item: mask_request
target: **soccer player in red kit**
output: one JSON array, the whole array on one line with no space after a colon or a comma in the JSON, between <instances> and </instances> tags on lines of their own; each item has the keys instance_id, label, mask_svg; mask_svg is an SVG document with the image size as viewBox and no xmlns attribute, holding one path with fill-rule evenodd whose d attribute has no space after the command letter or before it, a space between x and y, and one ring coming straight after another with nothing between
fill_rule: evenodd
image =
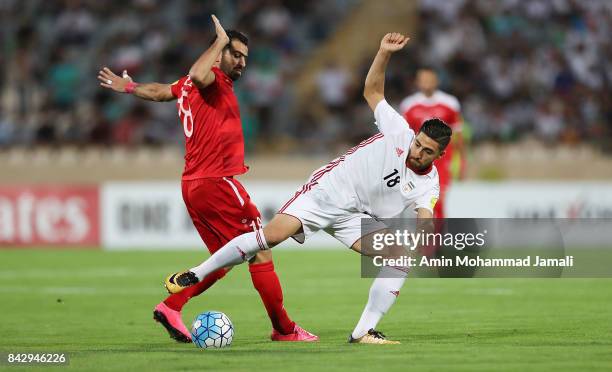
<instances>
[{"instance_id":1,"label":"soccer player in red kit","mask_svg":"<svg viewBox=\"0 0 612 372\"><path fill-rule=\"evenodd\" d=\"M196 228L211 254L237 236L261 228L260 214L244 187L233 177L245 173L248 169L244 164L244 142L238 102L233 90L233 82L242 76L248 56L248 39L244 34L231 30L226 32L213 14L216 35L215 40L193 65L188 74L172 84L149 83L137 84L125 73L120 78L107 68L100 71L98 77L103 87L134 95L145 100L160 101L177 100L178 113L185 133L185 166L182 178L182 194L189 214ZM252 282L262 299L273 326L271 339L275 341L317 341L318 337L304 330L291 320L284 308L282 289L274 267L270 251L261 251L249 258ZM174 339L180 342L191 342L191 337L181 318L181 310L189 299L202 293L227 274L229 268L222 268L186 291L171 295L154 308L154 319L163 325Z\"/></svg>"},{"instance_id":2,"label":"soccer player in red kit","mask_svg":"<svg viewBox=\"0 0 612 372\"><path fill-rule=\"evenodd\" d=\"M459 102L454 96L438 90L438 79L436 73L427 67L417 70L416 82L419 92L405 98L400 105L400 111L413 130L418 133L422 124L428 119L439 118L450 126L453 132L453 141L447 146L445 155L435 162L438 171L440 187L440 194L439 199L435 206L434 213L434 218L444 218L445 195L452 181L451 166L454 150L461 154L461 166L460 177L463 178L465 156L464 151L462 132L462 122Z\"/></svg>"}]
</instances>

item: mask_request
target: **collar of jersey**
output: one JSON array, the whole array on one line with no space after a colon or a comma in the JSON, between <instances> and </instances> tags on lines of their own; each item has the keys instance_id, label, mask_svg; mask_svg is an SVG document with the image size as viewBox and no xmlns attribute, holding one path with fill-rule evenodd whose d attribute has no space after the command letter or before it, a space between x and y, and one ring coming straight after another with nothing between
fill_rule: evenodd
<instances>
[{"instance_id":1,"label":"collar of jersey","mask_svg":"<svg viewBox=\"0 0 612 372\"><path fill-rule=\"evenodd\" d=\"M222 70L218 67L214 66L211 69L211 70L214 69L218 70L219 72L223 77L226 82L233 86L233 81L229 75L228 75Z\"/></svg>"}]
</instances>

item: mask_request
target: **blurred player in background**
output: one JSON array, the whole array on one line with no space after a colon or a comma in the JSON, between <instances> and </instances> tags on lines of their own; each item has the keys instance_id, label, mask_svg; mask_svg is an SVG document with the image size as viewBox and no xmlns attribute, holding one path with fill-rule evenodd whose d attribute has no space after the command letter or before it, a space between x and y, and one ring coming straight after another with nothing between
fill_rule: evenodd
<instances>
[{"instance_id":1,"label":"blurred player in background","mask_svg":"<svg viewBox=\"0 0 612 372\"><path fill-rule=\"evenodd\" d=\"M422 68L417 71L416 82L419 92L405 98L400 105L400 111L412 129L417 132L425 121L432 118L439 118L450 126L453 131L453 140L446 149L446 154L435 162L438 170L440 183L440 198L435 208L434 218L444 218L445 195L452 181L451 167L453 156L459 154L461 163L459 177L463 179L465 168L465 152L462 131L462 122L459 102L457 98L438 89L438 78L435 72L429 68Z\"/></svg>"},{"instance_id":2,"label":"blurred player in background","mask_svg":"<svg viewBox=\"0 0 612 372\"><path fill-rule=\"evenodd\" d=\"M121 78L107 68L100 71L98 77L103 87L119 92L132 94L142 99L154 101L166 101L177 100L178 113L183 126L185 137L185 166L182 178L182 191L184 202L196 228L211 254L235 237L261 227L260 214L247 192L233 176L245 173L248 169L244 164L244 142L238 102L233 90L233 82L241 77L248 57L248 39L241 32L224 30L217 18L212 15L216 33L215 40L193 65L188 74L172 84L149 83L137 84L124 72ZM258 290L273 325L271 337L273 341L315 341L319 338L302 329L290 319L284 308L282 289L274 267L270 251L261 251L251 259L249 269L254 287ZM155 307L154 318L163 325L174 339L180 342L191 342L191 337L181 318L181 310L189 299L205 291L228 272L230 268L220 268L205 277L197 284L180 293L171 295Z\"/></svg>"},{"instance_id":3,"label":"blurred player in background","mask_svg":"<svg viewBox=\"0 0 612 372\"><path fill-rule=\"evenodd\" d=\"M386 227L378 218L396 217L408 208L416 213L416 231L433 232L433 209L438 198L439 188L437 171L433 161L443 155L452 135L452 129L439 119L425 121L417 134L408 126L404 118L387 103L384 94L385 71L391 55L404 47L410 38L398 33L391 33L384 36L365 81L364 96L374 114L380 133L365 140L342 156L315 171L307 183L284 205L273 219L262 229L239 236L220 249L202 264L187 271L169 276L166 280L166 288L177 293L186 290L219 268L242 263L252 256L273 247L291 237L301 243L317 231L322 229L356 252L362 253L362 240L372 233L384 231ZM349 338L349 343L384 344L396 344L400 342L386 339L385 335L375 329L382 316L389 311L406 279L407 267L383 266L370 289L368 301L359 321Z\"/></svg>"}]
</instances>

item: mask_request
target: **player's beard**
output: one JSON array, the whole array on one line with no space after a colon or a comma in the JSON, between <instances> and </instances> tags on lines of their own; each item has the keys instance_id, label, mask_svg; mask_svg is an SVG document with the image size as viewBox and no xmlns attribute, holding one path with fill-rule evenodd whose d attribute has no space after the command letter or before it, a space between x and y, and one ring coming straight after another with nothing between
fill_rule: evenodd
<instances>
[{"instance_id":1,"label":"player's beard","mask_svg":"<svg viewBox=\"0 0 612 372\"><path fill-rule=\"evenodd\" d=\"M241 76L244 69L240 69L233 67L228 66L228 68L224 68L224 66L221 66L221 68L226 74L228 76L234 81L238 80Z\"/></svg>"},{"instance_id":2,"label":"player's beard","mask_svg":"<svg viewBox=\"0 0 612 372\"><path fill-rule=\"evenodd\" d=\"M418 163L414 158L408 157L408 164L411 169L418 171L422 171L428 168L429 166L429 164L425 165L421 163Z\"/></svg>"},{"instance_id":3,"label":"player's beard","mask_svg":"<svg viewBox=\"0 0 612 372\"><path fill-rule=\"evenodd\" d=\"M228 75L229 75L233 82L234 81L238 80L241 77L242 73L243 70L241 68L240 70L236 69L232 69Z\"/></svg>"},{"instance_id":4,"label":"player's beard","mask_svg":"<svg viewBox=\"0 0 612 372\"><path fill-rule=\"evenodd\" d=\"M233 65L231 64L233 63L222 60L219 67L222 71L234 81L238 80L241 76L243 71L244 71L244 67L240 68L235 67L238 65Z\"/></svg>"}]
</instances>

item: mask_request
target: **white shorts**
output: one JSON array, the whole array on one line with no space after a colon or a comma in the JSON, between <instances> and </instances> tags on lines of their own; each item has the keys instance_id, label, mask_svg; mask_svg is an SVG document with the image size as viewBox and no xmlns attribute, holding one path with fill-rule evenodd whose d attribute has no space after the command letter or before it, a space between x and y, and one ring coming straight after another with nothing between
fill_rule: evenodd
<instances>
[{"instance_id":1,"label":"white shorts","mask_svg":"<svg viewBox=\"0 0 612 372\"><path fill-rule=\"evenodd\" d=\"M301 244L309 237L318 231L323 230L350 248L356 242L364 236L388 228L385 224L366 213L353 211L336 204L327 191L317 185L306 191L303 188L279 210L278 214L286 214L298 218L302 224L303 232L291 237Z\"/></svg>"}]
</instances>

